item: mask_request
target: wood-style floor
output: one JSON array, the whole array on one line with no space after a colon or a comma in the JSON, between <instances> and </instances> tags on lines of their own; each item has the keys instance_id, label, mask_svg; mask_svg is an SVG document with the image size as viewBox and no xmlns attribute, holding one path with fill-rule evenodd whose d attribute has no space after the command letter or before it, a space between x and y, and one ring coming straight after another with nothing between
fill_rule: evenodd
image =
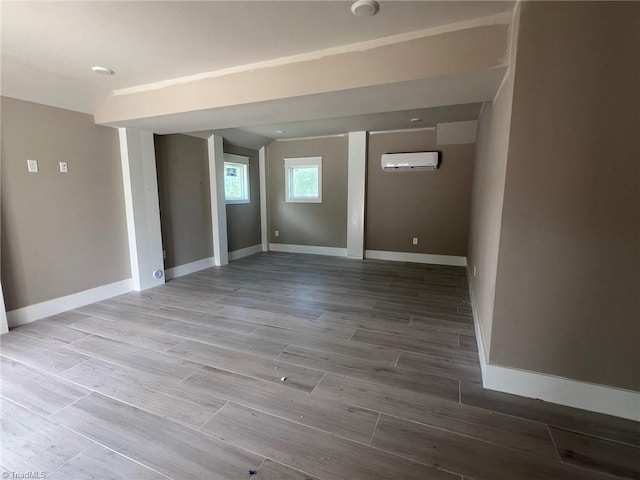
<instances>
[{"instance_id":1,"label":"wood-style floor","mask_svg":"<svg viewBox=\"0 0 640 480\"><path fill-rule=\"evenodd\" d=\"M465 272L463 268L271 253L252 256L223 267L204 270L143 293L132 293L17 328L1 338L2 474L45 472L47 479L175 479L240 479L269 480L481 479L487 480L640 478L640 432L638 423L482 389Z\"/></svg>"}]
</instances>

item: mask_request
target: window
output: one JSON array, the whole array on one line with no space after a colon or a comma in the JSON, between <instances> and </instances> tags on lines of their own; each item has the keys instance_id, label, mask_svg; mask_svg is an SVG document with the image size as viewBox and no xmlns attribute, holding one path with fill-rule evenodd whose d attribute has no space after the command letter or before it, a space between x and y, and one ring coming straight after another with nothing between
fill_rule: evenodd
<instances>
[{"instance_id":1,"label":"window","mask_svg":"<svg viewBox=\"0 0 640 480\"><path fill-rule=\"evenodd\" d=\"M249 170L249 158L241 156L229 154L224 154L224 175L225 197L226 203L231 204L235 204L250 203Z\"/></svg>"},{"instance_id":2,"label":"window","mask_svg":"<svg viewBox=\"0 0 640 480\"><path fill-rule=\"evenodd\" d=\"M304 157L302 158L285 158L285 180L286 202L309 203L322 203L322 157Z\"/></svg>"}]
</instances>

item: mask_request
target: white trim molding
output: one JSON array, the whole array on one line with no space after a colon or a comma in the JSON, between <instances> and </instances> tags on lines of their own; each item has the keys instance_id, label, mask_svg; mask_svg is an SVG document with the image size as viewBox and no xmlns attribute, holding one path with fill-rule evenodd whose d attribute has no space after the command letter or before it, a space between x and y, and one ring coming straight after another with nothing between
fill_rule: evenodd
<instances>
[{"instance_id":1,"label":"white trim molding","mask_svg":"<svg viewBox=\"0 0 640 480\"><path fill-rule=\"evenodd\" d=\"M267 197L268 199L267 182L268 178L267 163L267 147L262 147L259 151L259 169L260 191L260 204L261 226L261 237L262 251L268 251L269 244L268 239L268 204Z\"/></svg>"},{"instance_id":2,"label":"white trim molding","mask_svg":"<svg viewBox=\"0 0 640 480\"><path fill-rule=\"evenodd\" d=\"M212 135L207 139L210 188L211 213L212 217L212 232L214 256L214 261L217 266L226 265L228 262L228 247L226 205L224 186L224 163L223 138L218 135Z\"/></svg>"},{"instance_id":3,"label":"white trim molding","mask_svg":"<svg viewBox=\"0 0 640 480\"><path fill-rule=\"evenodd\" d=\"M247 257L263 251L262 245L261 243L255 245L229 252L229 260L232 261Z\"/></svg>"},{"instance_id":4,"label":"white trim molding","mask_svg":"<svg viewBox=\"0 0 640 480\"><path fill-rule=\"evenodd\" d=\"M553 403L633 420L640 421L640 393L632 391L531 371L498 365L489 363L484 347L485 343L470 281L469 283L473 317L484 388L501 392L547 401Z\"/></svg>"},{"instance_id":5,"label":"white trim molding","mask_svg":"<svg viewBox=\"0 0 640 480\"><path fill-rule=\"evenodd\" d=\"M208 268L213 267L215 264L214 257L209 257L203 259L192 262L174 267L166 269L166 279L169 280L183 276Z\"/></svg>"},{"instance_id":6,"label":"white trim molding","mask_svg":"<svg viewBox=\"0 0 640 480\"><path fill-rule=\"evenodd\" d=\"M366 200L365 196L366 182L367 154L367 132L362 131L358 132L350 132L348 136L348 191L347 214L347 255L349 258L364 259L364 238L365 206Z\"/></svg>"},{"instance_id":7,"label":"white trim molding","mask_svg":"<svg viewBox=\"0 0 640 480\"><path fill-rule=\"evenodd\" d=\"M269 243L269 250L279 252L310 254L331 256L346 257L347 253L347 248L330 247L320 246L298 245L291 244Z\"/></svg>"},{"instance_id":8,"label":"white trim molding","mask_svg":"<svg viewBox=\"0 0 640 480\"><path fill-rule=\"evenodd\" d=\"M0 282L0 335L8 332L8 326L7 317L3 294L2 285Z\"/></svg>"},{"instance_id":9,"label":"white trim molding","mask_svg":"<svg viewBox=\"0 0 640 480\"><path fill-rule=\"evenodd\" d=\"M119 128L119 134L127 228L133 288L138 291L164 284L163 248L162 243L154 139L152 133L129 128Z\"/></svg>"},{"instance_id":10,"label":"white trim molding","mask_svg":"<svg viewBox=\"0 0 640 480\"><path fill-rule=\"evenodd\" d=\"M465 267L467 264L467 259L463 256L455 256L417 253L388 251L366 250L365 253L365 258L382 260L406 262L430 264L454 266L460 266Z\"/></svg>"},{"instance_id":11,"label":"white trim molding","mask_svg":"<svg viewBox=\"0 0 640 480\"><path fill-rule=\"evenodd\" d=\"M487 360L488 356L485 349L484 335L483 334L479 314L479 310L476 306L477 304L474 297L469 267L467 269L467 280L471 304L474 327L479 356L479 361L481 369L481 374L483 381L483 387L484 385L484 380L486 377Z\"/></svg>"},{"instance_id":12,"label":"white trim molding","mask_svg":"<svg viewBox=\"0 0 640 480\"><path fill-rule=\"evenodd\" d=\"M119 295L124 294L133 290L133 284L132 279L126 279L121 281L86 290L80 292L46 301L7 312L7 316L9 327L12 328L54 315L97 302Z\"/></svg>"},{"instance_id":13,"label":"white trim molding","mask_svg":"<svg viewBox=\"0 0 640 480\"><path fill-rule=\"evenodd\" d=\"M483 381L484 388L539 399L554 403L634 420L640 422L640 393L561 377L496 365L487 364Z\"/></svg>"}]
</instances>

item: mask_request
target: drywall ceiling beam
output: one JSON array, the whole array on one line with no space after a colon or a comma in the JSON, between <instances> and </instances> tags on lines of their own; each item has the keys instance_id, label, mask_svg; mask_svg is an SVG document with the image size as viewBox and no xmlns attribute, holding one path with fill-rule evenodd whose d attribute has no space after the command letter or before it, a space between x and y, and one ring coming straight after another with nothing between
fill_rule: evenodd
<instances>
[{"instance_id":1,"label":"drywall ceiling beam","mask_svg":"<svg viewBox=\"0 0 640 480\"><path fill-rule=\"evenodd\" d=\"M360 45L347 51L341 51L312 58L293 58L251 69L212 72L114 91L105 100L96 110L95 123L119 127L130 126L131 121L154 117L200 112L236 106L247 106L278 100L355 90L383 85L401 85L405 83L481 72L505 66L508 55L509 23L498 23L453 31L429 33L424 36L386 44ZM272 115L277 116L280 112L272 111Z\"/></svg>"}]
</instances>

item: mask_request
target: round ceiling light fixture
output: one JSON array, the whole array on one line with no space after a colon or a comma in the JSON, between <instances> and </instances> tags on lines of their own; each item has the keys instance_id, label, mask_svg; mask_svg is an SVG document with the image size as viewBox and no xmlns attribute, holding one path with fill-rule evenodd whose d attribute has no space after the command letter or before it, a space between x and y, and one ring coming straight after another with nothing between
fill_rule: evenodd
<instances>
[{"instance_id":1,"label":"round ceiling light fixture","mask_svg":"<svg viewBox=\"0 0 640 480\"><path fill-rule=\"evenodd\" d=\"M378 2L374 0L357 0L352 4L351 9L352 13L356 16L361 17L372 16L378 13L380 9L380 6Z\"/></svg>"},{"instance_id":2,"label":"round ceiling light fixture","mask_svg":"<svg viewBox=\"0 0 640 480\"><path fill-rule=\"evenodd\" d=\"M100 66L92 66L91 69L94 73L96 73L100 75L104 75L108 76L110 75L114 75L115 73L113 70L106 67Z\"/></svg>"},{"instance_id":3,"label":"round ceiling light fixture","mask_svg":"<svg viewBox=\"0 0 640 480\"><path fill-rule=\"evenodd\" d=\"M276 130L276 133L279 134L286 134L286 130Z\"/></svg>"}]
</instances>

